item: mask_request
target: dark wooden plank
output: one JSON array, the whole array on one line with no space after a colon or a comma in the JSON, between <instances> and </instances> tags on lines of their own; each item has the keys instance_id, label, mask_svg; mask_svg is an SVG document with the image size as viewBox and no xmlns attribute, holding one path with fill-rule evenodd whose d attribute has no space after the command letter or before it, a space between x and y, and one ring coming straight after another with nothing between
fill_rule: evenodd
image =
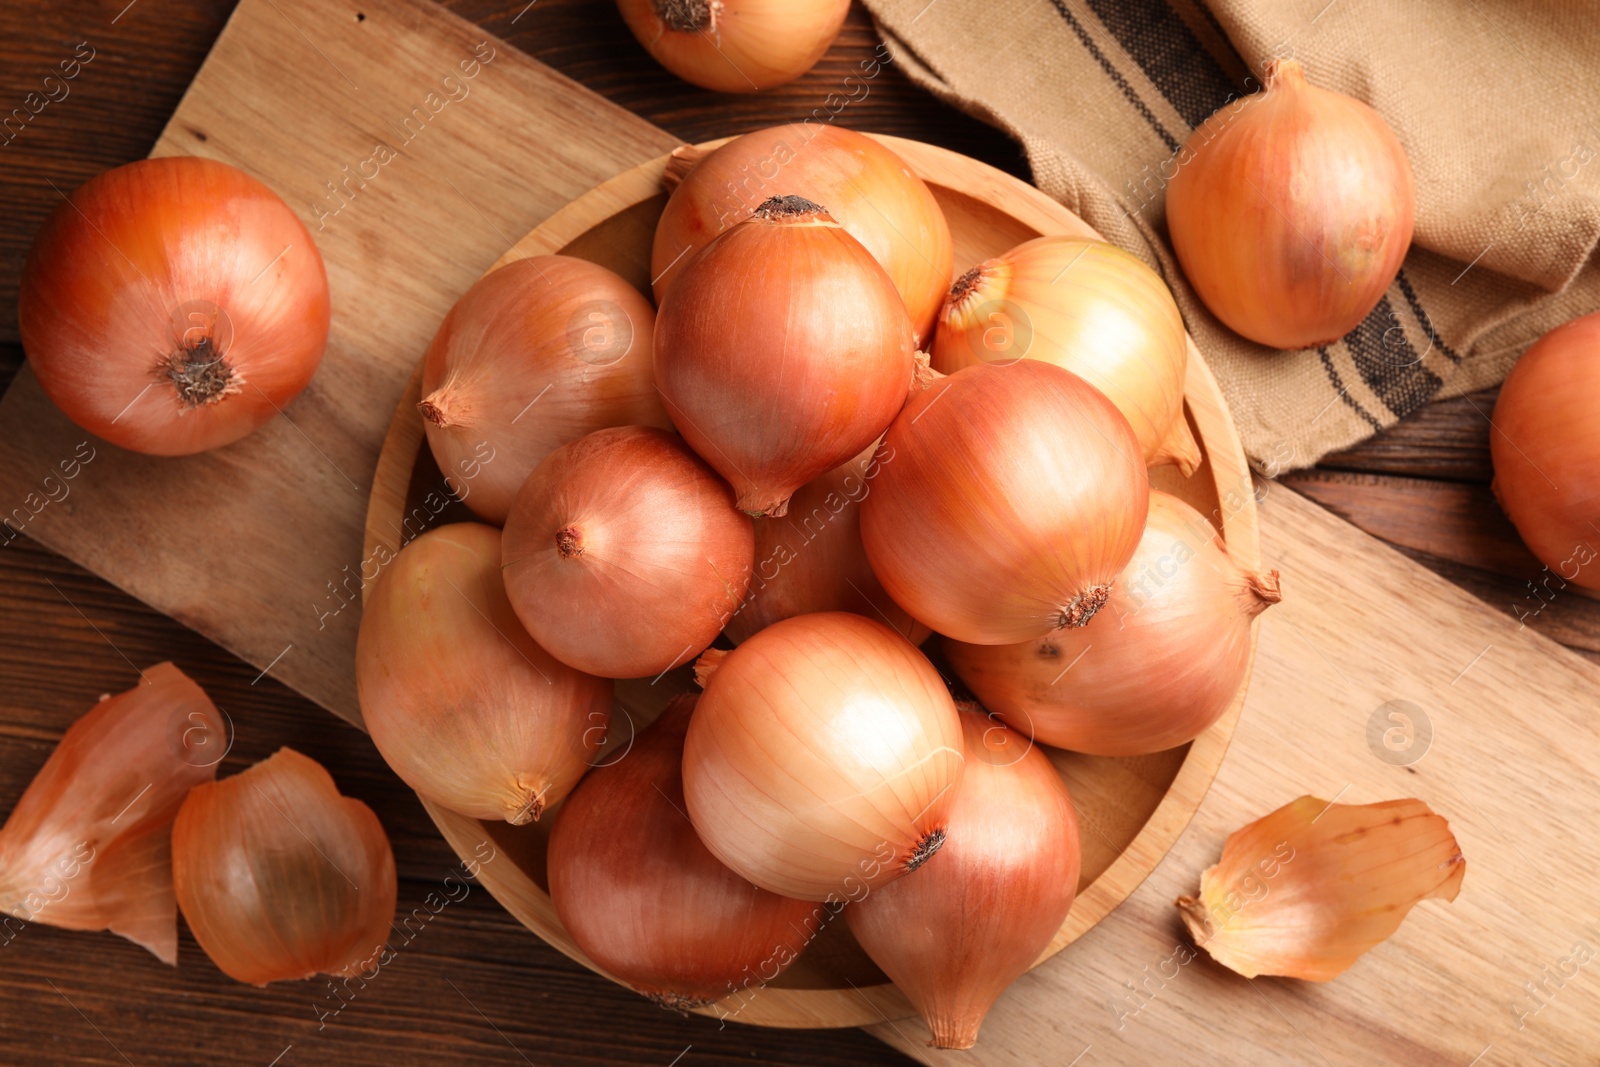
<instances>
[{"instance_id":1,"label":"dark wooden plank","mask_svg":"<svg viewBox=\"0 0 1600 1067\"><path fill-rule=\"evenodd\" d=\"M1489 421L1499 388L1495 388L1428 404L1392 427L1348 449L1324 457L1317 466L1326 470L1358 471L1447 480L1488 483L1493 478L1489 452Z\"/></svg>"}]
</instances>

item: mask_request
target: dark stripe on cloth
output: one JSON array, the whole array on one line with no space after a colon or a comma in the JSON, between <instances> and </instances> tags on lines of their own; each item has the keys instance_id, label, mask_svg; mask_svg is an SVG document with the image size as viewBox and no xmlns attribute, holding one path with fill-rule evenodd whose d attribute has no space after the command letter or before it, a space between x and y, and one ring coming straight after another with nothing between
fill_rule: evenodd
<instances>
[{"instance_id":1,"label":"dark stripe on cloth","mask_svg":"<svg viewBox=\"0 0 1600 1067\"><path fill-rule=\"evenodd\" d=\"M1053 5L1078 38L1080 42L1122 92L1126 99L1136 108L1166 145L1171 152L1176 152L1182 145L1162 124L1120 72L1094 42L1083 25L1070 11L1063 0L1052 0Z\"/></svg>"},{"instance_id":2,"label":"dark stripe on cloth","mask_svg":"<svg viewBox=\"0 0 1600 1067\"><path fill-rule=\"evenodd\" d=\"M1426 335L1432 343L1438 346L1445 356L1455 363L1461 363L1461 356L1447 344L1435 330L1415 291L1402 270L1397 274L1397 280L1412 312L1420 324Z\"/></svg>"},{"instance_id":3,"label":"dark stripe on cloth","mask_svg":"<svg viewBox=\"0 0 1600 1067\"><path fill-rule=\"evenodd\" d=\"M1383 425L1369 413L1347 391L1332 361L1331 356L1326 346L1317 348L1323 367L1330 381L1336 389L1339 397L1363 419L1376 430L1383 430Z\"/></svg>"},{"instance_id":4,"label":"dark stripe on cloth","mask_svg":"<svg viewBox=\"0 0 1600 1067\"><path fill-rule=\"evenodd\" d=\"M1096 15L1192 130L1202 124L1210 115L1242 91L1231 81L1223 69L1186 23L1164 0L1085 0Z\"/></svg>"},{"instance_id":5,"label":"dark stripe on cloth","mask_svg":"<svg viewBox=\"0 0 1600 1067\"><path fill-rule=\"evenodd\" d=\"M1424 366L1420 356L1402 327L1388 298L1384 296L1367 317L1343 338L1359 374L1368 386L1397 417L1408 414L1433 397L1442 384L1442 379ZM1385 343L1397 339L1397 344Z\"/></svg>"}]
</instances>

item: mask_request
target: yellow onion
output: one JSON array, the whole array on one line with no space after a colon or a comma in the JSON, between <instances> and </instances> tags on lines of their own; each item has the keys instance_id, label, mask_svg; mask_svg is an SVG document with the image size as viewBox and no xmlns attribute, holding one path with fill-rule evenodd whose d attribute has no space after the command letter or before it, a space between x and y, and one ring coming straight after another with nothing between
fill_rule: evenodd
<instances>
[{"instance_id":1,"label":"yellow onion","mask_svg":"<svg viewBox=\"0 0 1600 1067\"><path fill-rule=\"evenodd\" d=\"M1223 107L1196 130L1177 156L1178 170L1168 187L1166 204L1170 236L1184 272L1207 307L1228 326L1252 341L1283 349L1297 349L1337 341L1366 318L1395 278L1411 241L1415 214L1414 182L1406 151L1384 119L1363 101L1309 84L1298 61L1287 59L1267 63L1264 91Z\"/></svg>"},{"instance_id":2,"label":"yellow onion","mask_svg":"<svg viewBox=\"0 0 1600 1067\"><path fill-rule=\"evenodd\" d=\"M750 984L760 985L777 977L807 945L805 925L816 905L771 894L734 874L705 847L683 811L682 751L696 697L683 693L636 739L625 759L595 769L563 805L549 843L548 864L550 896L563 925L584 952L604 970L655 1001L680 1010L701 1007Z\"/></svg>"},{"instance_id":3,"label":"yellow onion","mask_svg":"<svg viewBox=\"0 0 1600 1067\"><path fill-rule=\"evenodd\" d=\"M849 927L862 947L908 997L928 1024L936 1048L963 1049L973 1046L984 1016L1005 988L1034 965L1064 923L1076 893L1081 865L1079 830L1073 801L1050 761L1027 740L989 718L970 704L960 709L967 765L948 816L948 841L917 875L882 886L844 910Z\"/></svg>"},{"instance_id":4,"label":"yellow onion","mask_svg":"<svg viewBox=\"0 0 1600 1067\"><path fill-rule=\"evenodd\" d=\"M798 616L776 623L719 658L689 726L683 764L686 811L704 843L723 863L754 884L780 895L814 901L846 901L919 868L946 840L947 813L963 767L960 725L953 703L937 671L913 645L881 624L849 613L832 612Z\"/></svg>"},{"instance_id":5,"label":"yellow onion","mask_svg":"<svg viewBox=\"0 0 1600 1067\"><path fill-rule=\"evenodd\" d=\"M1503 384L1494 411L1490 439L1495 495L1530 549L1560 579L1588 589L1600 589L1600 437L1595 414L1600 403L1600 313L1589 314L1550 331L1522 355Z\"/></svg>"},{"instance_id":6,"label":"yellow onion","mask_svg":"<svg viewBox=\"0 0 1600 1067\"><path fill-rule=\"evenodd\" d=\"M674 434L650 428L626 427L598 431L551 454L519 491L506 525L502 553L502 577L513 608L530 634L556 657L577 669L610 678L647 677L686 663L710 644L736 611L749 585L753 547L752 520L734 508L730 489Z\"/></svg>"},{"instance_id":7,"label":"yellow onion","mask_svg":"<svg viewBox=\"0 0 1600 1067\"><path fill-rule=\"evenodd\" d=\"M770 624L796 615L825 611L849 611L883 622L918 646L932 633L887 596L868 563L860 540L860 503L870 491L885 458L876 456L876 443L851 460L796 490L785 517L755 519L755 559L748 597L723 631L737 644Z\"/></svg>"},{"instance_id":8,"label":"yellow onion","mask_svg":"<svg viewBox=\"0 0 1600 1067\"><path fill-rule=\"evenodd\" d=\"M1250 979L1263 974L1326 982L1345 972L1363 954L1392 935L1416 903L1436 897L1451 901L1457 898L1467 865L1448 823L1420 800L1406 799L1363 805L1340 805L1305 795L1230 835L1218 863L1203 873L1199 898L1183 896L1175 902L1194 939L1217 962Z\"/></svg>"},{"instance_id":9,"label":"yellow onion","mask_svg":"<svg viewBox=\"0 0 1600 1067\"><path fill-rule=\"evenodd\" d=\"M876 139L840 126L805 122L764 128L737 138L709 153L688 145L678 148L669 160L662 184L671 194L654 234L651 269L658 306L687 264L711 239L746 217L770 196L792 192L827 207L829 214L867 249L890 276L905 304L918 345L931 335L952 274L952 241L946 218L928 187L897 154Z\"/></svg>"},{"instance_id":10,"label":"yellow onion","mask_svg":"<svg viewBox=\"0 0 1600 1067\"><path fill-rule=\"evenodd\" d=\"M706 89L735 93L753 92L786 84L810 70L836 39L850 6L848 0L618 0L618 7L627 26L645 49L666 69L686 81Z\"/></svg>"},{"instance_id":11,"label":"yellow onion","mask_svg":"<svg viewBox=\"0 0 1600 1067\"><path fill-rule=\"evenodd\" d=\"M1179 309L1162 279L1139 259L1107 243L1060 236L1044 236L1025 243L968 271L948 290L931 353L933 368L947 374L978 363L1027 358L1053 363L1083 377L1115 403L1136 433L1148 464L1175 463L1186 477L1199 465L1200 452L1183 414L1188 341Z\"/></svg>"},{"instance_id":12,"label":"yellow onion","mask_svg":"<svg viewBox=\"0 0 1600 1067\"><path fill-rule=\"evenodd\" d=\"M194 787L178 813L172 832L172 872L178 903L198 943L220 969L235 980L257 985L324 974L346 977L374 967L394 921L397 893L396 869L388 838L374 813L361 801L343 796L320 763L284 747L273 756L228 779Z\"/></svg>"},{"instance_id":13,"label":"yellow onion","mask_svg":"<svg viewBox=\"0 0 1600 1067\"><path fill-rule=\"evenodd\" d=\"M1025 359L1005 365L980 364L964 368L913 397L884 436L883 452L891 452L861 508L862 539L872 568L891 597L933 630L970 643L1009 644L1087 623L1103 605L1139 542L1148 505L1148 479L1139 444L1127 422L1110 401L1080 377L1048 363Z\"/></svg>"},{"instance_id":14,"label":"yellow onion","mask_svg":"<svg viewBox=\"0 0 1600 1067\"><path fill-rule=\"evenodd\" d=\"M461 523L438 527L412 540L381 574L364 608L356 651L357 684L364 722L385 762L415 791L443 806L478 819L526 823L563 798L583 775L604 740L611 712L612 683L568 667L540 646L520 625L501 580L501 532L483 524Z\"/></svg>"},{"instance_id":15,"label":"yellow onion","mask_svg":"<svg viewBox=\"0 0 1600 1067\"><path fill-rule=\"evenodd\" d=\"M149 950L165 964L177 963L176 912L170 851L172 821L190 788L212 779L229 741L222 716L199 686L169 662L146 669L133 689L103 700L72 724L23 794L0 832L0 915L72 930L109 930Z\"/></svg>"},{"instance_id":16,"label":"yellow onion","mask_svg":"<svg viewBox=\"0 0 1600 1067\"><path fill-rule=\"evenodd\" d=\"M452 306L425 355L420 409L431 450L448 483L478 517L503 525L513 497L530 472L553 450L600 428L636 424L672 428L654 388L652 368L653 307L629 282L599 265L569 256L537 256L514 261L481 278Z\"/></svg>"},{"instance_id":17,"label":"yellow onion","mask_svg":"<svg viewBox=\"0 0 1600 1067\"><path fill-rule=\"evenodd\" d=\"M1205 516L1174 496L1152 490L1147 523L1140 544L1094 625L1016 644L984 645L944 641L947 661L982 703L1016 729L1042 743L1095 755L1118 756L1150 753L1173 748L1197 737L1229 708L1250 671L1252 620L1281 598L1277 571L1255 574L1232 562Z\"/></svg>"},{"instance_id":18,"label":"yellow onion","mask_svg":"<svg viewBox=\"0 0 1600 1067\"><path fill-rule=\"evenodd\" d=\"M735 487L738 507L752 514L781 517L794 490L856 455L882 433L906 401L914 370L912 333L906 310L889 277L867 251L819 206L796 195L776 196L707 245L683 271L658 313L654 352L656 383L675 426L693 449Z\"/></svg>"}]
</instances>

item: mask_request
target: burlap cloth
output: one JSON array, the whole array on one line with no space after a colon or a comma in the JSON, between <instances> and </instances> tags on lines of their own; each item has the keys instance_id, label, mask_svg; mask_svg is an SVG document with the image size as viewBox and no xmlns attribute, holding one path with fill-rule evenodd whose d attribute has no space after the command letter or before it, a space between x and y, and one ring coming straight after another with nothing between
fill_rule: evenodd
<instances>
[{"instance_id":1,"label":"burlap cloth","mask_svg":"<svg viewBox=\"0 0 1600 1067\"><path fill-rule=\"evenodd\" d=\"M1593 253L1600 234L1600 13L1590 2L1466 0L1210 0L1210 9L1182 0L868 0L896 64L947 101L1010 132L1026 150L1037 185L1121 246L1145 258L1171 285L1197 344L1221 383L1251 460L1268 474L1307 465L1392 423L1429 400L1494 385L1531 341L1563 321L1600 308L1600 268ZM1166 237L1163 187L1187 134L1227 101L1258 88L1265 60L1299 58L1312 82L1368 102L1391 123L1408 153L1417 181L1415 242L1397 279L1367 321L1336 344L1286 354L1247 342L1212 318L1185 282Z\"/></svg>"}]
</instances>

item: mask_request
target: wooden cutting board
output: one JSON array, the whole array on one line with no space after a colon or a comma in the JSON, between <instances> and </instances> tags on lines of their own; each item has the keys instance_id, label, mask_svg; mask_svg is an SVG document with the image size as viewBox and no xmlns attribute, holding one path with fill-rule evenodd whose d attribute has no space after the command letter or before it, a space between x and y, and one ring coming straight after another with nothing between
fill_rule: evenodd
<instances>
[{"instance_id":1,"label":"wooden cutting board","mask_svg":"<svg viewBox=\"0 0 1600 1067\"><path fill-rule=\"evenodd\" d=\"M1262 509L1263 558L1284 571L1285 602L1264 616L1254 684L1230 753L1190 830L1136 894L1068 951L1018 984L995 1009L977 1049L948 1061L987 1065L1195 1062L1454 1065L1593 1062L1600 1044L1600 963L1576 966L1574 945L1600 947L1599 846L1590 825L1600 801L1592 770L1600 761L1593 723L1600 669L1540 638L1290 491L1269 486ZM675 140L424 0L243 0L155 150L213 156L246 168L279 190L314 231L328 265L335 310L330 351L312 388L263 432L218 453L181 460L148 460L99 443L71 482L44 482L84 441L24 371L0 404L0 503L26 533L191 626L347 719L358 721L352 670L366 495L385 428L410 370L454 297L535 223L592 186L673 146ZM1460 899L1420 906L1393 939L1330 985L1239 979L1199 959L1177 967L1173 950L1185 941L1170 899L1193 888L1229 830L1305 792L1350 802L1419 795L1452 821L1469 862ZM1375 712L1391 700L1411 701L1418 749L1427 722L1427 753L1407 766L1368 741ZM874 1028L879 1037L931 1062L920 1027L903 1021ZM370 159L381 140L399 154L374 172Z\"/></svg>"}]
</instances>

